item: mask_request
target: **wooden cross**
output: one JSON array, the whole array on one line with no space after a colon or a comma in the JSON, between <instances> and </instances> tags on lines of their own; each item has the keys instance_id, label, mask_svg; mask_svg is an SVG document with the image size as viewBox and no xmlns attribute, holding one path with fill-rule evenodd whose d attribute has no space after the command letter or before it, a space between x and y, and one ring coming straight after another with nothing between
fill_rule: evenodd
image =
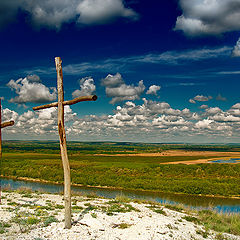
<instances>
[{"instance_id":1,"label":"wooden cross","mask_svg":"<svg viewBox=\"0 0 240 240\"><path fill-rule=\"evenodd\" d=\"M60 144L61 155L64 173L64 190L65 212L65 228L68 228L67 229L71 228L71 186L70 171L70 167L67 152L66 137L64 125L64 106L66 105L70 105L75 104L79 102L86 101L95 101L97 100L97 96L95 95L80 97L74 99L69 101L64 101L63 82L62 66L61 64L62 62L60 57L55 57L55 60L57 75L58 101L58 102L45 105L42 106L34 107L33 110L37 110L49 108L54 107L58 107L58 130L59 134Z\"/></svg>"},{"instance_id":2,"label":"wooden cross","mask_svg":"<svg viewBox=\"0 0 240 240\"><path fill-rule=\"evenodd\" d=\"M10 121L2 123L2 119L1 118L2 118L1 113L1 109L2 111L1 106L1 98L0 100L0 160L2 164L2 142L1 129L9 126L13 126L14 125L14 121ZM0 204L1 202L1 181L0 183ZM1 176L1 172L0 173ZM1 168L1 165L0 167ZM1 171L1 169L0 170Z\"/></svg>"}]
</instances>

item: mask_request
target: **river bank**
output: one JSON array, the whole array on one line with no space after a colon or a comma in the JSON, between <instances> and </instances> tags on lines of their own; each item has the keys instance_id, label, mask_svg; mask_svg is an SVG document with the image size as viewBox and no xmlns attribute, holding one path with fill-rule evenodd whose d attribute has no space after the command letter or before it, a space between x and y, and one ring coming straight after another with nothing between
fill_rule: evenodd
<instances>
[{"instance_id":1,"label":"river bank","mask_svg":"<svg viewBox=\"0 0 240 240\"><path fill-rule=\"evenodd\" d=\"M2 202L0 206L0 219L1 223L0 230L0 238L5 240L19 240L26 239L51 240L56 239L63 240L70 239L74 240L95 239L109 240L140 239L148 240L153 239L182 239L230 239L239 240L240 236L227 233L221 233L211 230L205 221L202 220L200 212L194 212L184 209L180 206L161 205L153 202L143 202L131 200L121 196L116 197L115 199L97 198L94 196L73 196L72 201L72 215L73 225L70 230L64 228L63 218L64 218L63 196L56 194L49 194L37 192L33 192L23 189L16 191L4 191L2 194ZM229 232L237 234L233 228Z\"/></svg>"},{"instance_id":2,"label":"river bank","mask_svg":"<svg viewBox=\"0 0 240 240\"><path fill-rule=\"evenodd\" d=\"M114 199L116 196L123 195L131 199L136 199L140 200L153 201L157 202L161 204L181 204L189 208L198 209L213 209L218 212L235 213L240 213L240 199L222 197L224 198L191 195L181 194L163 193L148 191L131 190L104 188L99 187L95 188L91 186L92 187L80 186L72 186L72 193L77 194L86 195L93 194L99 197L110 198ZM63 185L46 182L36 181L25 181L17 179L14 180L9 178L0 178L1 183L3 188L9 189L16 190L23 188L31 189L33 191L37 191L60 194L63 193Z\"/></svg>"}]
</instances>

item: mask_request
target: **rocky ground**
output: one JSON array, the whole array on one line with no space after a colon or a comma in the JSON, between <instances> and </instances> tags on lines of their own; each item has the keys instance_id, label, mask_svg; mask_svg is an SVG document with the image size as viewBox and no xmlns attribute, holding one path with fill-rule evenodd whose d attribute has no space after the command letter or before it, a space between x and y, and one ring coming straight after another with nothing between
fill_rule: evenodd
<instances>
[{"instance_id":1,"label":"rocky ground","mask_svg":"<svg viewBox=\"0 0 240 240\"><path fill-rule=\"evenodd\" d=\"M0 207L0 239L35 240L89 240L93 239L108 240L138 240L177 239L181 240L188 239L227 239L238 240L240 237L228 234L220 234L210 230L206 230L202 224L193 215L178 207L164 206L148 202L131 202L123 197L119 197L115 199L103 199L92 196L74 196L72 199L72 216L73 224L71 229L64 229L64 207L63 196L59 195L39 193L34 193L24 190L22 191L11 191L2 193L2 199Z\"/></svg>"}]
</instances>

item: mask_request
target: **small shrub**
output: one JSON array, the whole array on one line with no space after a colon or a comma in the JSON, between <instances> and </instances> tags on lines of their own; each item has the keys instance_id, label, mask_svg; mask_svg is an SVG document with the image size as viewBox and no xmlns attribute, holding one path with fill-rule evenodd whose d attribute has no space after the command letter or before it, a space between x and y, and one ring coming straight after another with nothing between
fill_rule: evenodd
<instances>
[{"instance_id":1,"label":"small shrub","mask_svg":"<svg viewBox=\"0 0 240 240\"><path fill-rule=\"evenodd\" d=\"M207 231L204 231L199 229L195 231L197 232L196 233L200 235L202 235L203 238L207 238L209 234Z\"/></svg>"},{"instance_id":2,"label":"small shrub","mask_svg":"<svg viewBox=\"0 0 240 240\"><path fill-rule=\"evenodd\" d=\"M118 225L118 228L121 229L125 229L133 225L131 224L126 223L122 223Z\"/></svg>"},{"instance_id":3,"label":"small shrub","mask_svg":"<svg viewBox=\"0 0 240 240\"><path fill-rule=\"evenodd\" d=\"M50 226L49 225L53 222L59 222L58 219L57 220L55 216L50 216L46 218L43 223L44 227Z\"/></svg>"},{"instance_id":4,"label":"small shrub","mask_svg":"<svg viewBox=\"0 0 240 240\"><path fill-rule=\"evenodd\" d=\"M0 222L0 234L2 234L6 232L7 230L5 229L11 227L11 224L4 222Z\"/></svg>"},{"instance_id":5,"label":"small shrub","mask_svg":"<svg viewBox=\"0 0 240 240\"><path fill-rule=\"evenodd\" d=\"M32 224L36 224L40 222L40 219L39 219L35 217L28 217L27 220L27 224L34 225Z\"/></svg>"},{"instance_id":6,"label":"small shrub","mask_svg":"<svg viewBox=\"0 0 240 240\"><path fill-rule=\"evenodd\" d=\"M223 233L218 233L220 234L217 234L215 238L217 239L215 240L227 240L229 239L225 237L221 234Z\"/></svg>"},{"instance_id":7,"label":"small shrub","mask_svg":"<svg viewBox=\"0 0 240 240\"><path fill-rule=\"evenodd\" d=\"M36 209L35 211L35 215L38 216L47 216L48 214L49 213L45 210L41 209Z\"/></svg>"},{"instance_id":8,"label":"small shrub","mask_svg":"<svg viewBox=\"0 0 240 240\"><path fill-rule=\"evenodd\" d=\"M153 211L155 212L166 216L167 215L165 211L161 209L154 209Z\"/></svg>"},{"instance_id":9,"label":"small shrub","mask_svg":"<svg viewBox=\"0 0 240 240\"><path fill-rule=\"evenodd\" d=\"M29 192L22 194L22 197L29 198L33 198L33 197L32 193L27 193Z\"/></svg>"},{"instance_id":10,"label":"small shrub","mask_svg":"<svg viewBox=\"0 0 240 240\"><path fill-rule=\"evenodd\" d=\"M168 229L173 229L173 226L171 224L167 224L166 227L170 228Z\"/></svg>"},{"instance_id":11,"label":"small shrub","mask_svg":"<svg viewBox=\"0 0 240 240\"><path fill-rule=\"evenodd\" d=\"M157 205L152 205L150 206L146 206L149 208L153 211L160 214L167 216L167 213L163 210L162 209L162 208Z\"/></svg>"},{"instance_id":12,"label":"small shrub","mask_svg":"<svg viewBox=\"0 0 240 240\"><path fill-rule=\"evenodd\" d=\"M106 208L102 208L103 211L106 211L107 215L113 215L113 214L118 212L119 213L124 213L134 211L139 211L139 210L135 208L130 204L122 203L124 204L118 203L107 202L109 203L106 203L111 205Z\"/></svg>"},{"instance_id":13,"label":"small shrub","mask_svg":"<svg viewBox=\"0 0 240 240\"><path fill-rule=\"evenodd\" d=\"M11 206L15 206L20 205L18 203L14 202L10 202L7 204Z\"/></svg>"},{"instance_id":14,"label":"small shrub","mask_svg":"<svg viewBox=\"0 0 240 240\"><path fill-rule=\"evenodd\" d=\"M95 213L91 213L91 215L93 218L97 218L97 214Z\"/></svg>"},{"instance_id":15,"label":"small shrub","mask_svg":"<svg viewBox=\"0 0 240 240\"><path fill-rule=\"evenodd\" d=\"M187 221L192 222L196 224L199 224L200 222L196 217L190 216L185 216L181 218L184 219Z\"/></svg>"},{"instance_id":16,"label":"small shrub","mask_svg":"<svg viewBox=\"0 0 240 240\"><path fill-rule=\"evenodd\" d=\"M15 191L22 195L27 194L32 194L32 189L30 188L25 187L21 187L19 188Z\"/></svg>"},{"instance_id":17,"label":"small shrub","mask_svg":"<svg viewBox=\"0 0 240 240\"><path fill-rule=\"evenodd\" d=\"M171 210L178 211L178 212L182 212L184 208L180 206L174 205L165 205L165 207Z\"/></svg>"},{"instance_id":18,"label":"small shrub","mask_svg":"<svg viewBox=\"0 0 240 240\"><path fill-rule=\"evenodd\" d=\"M126 196L121 194L122 195L117 195L115 199L117 201L123 203L128 203L132 200Z\"/></svg>"},{"instance_id":19,"label":"small shrub","mask_svg":"<svg viewBox=\"0 0 240 240\"><path fill-rule=\"evenodd\" d=\"M55 208L60 209L64 209L64 206L59 204L57 204L56 203Z\"/></svg>"}]
</instances>

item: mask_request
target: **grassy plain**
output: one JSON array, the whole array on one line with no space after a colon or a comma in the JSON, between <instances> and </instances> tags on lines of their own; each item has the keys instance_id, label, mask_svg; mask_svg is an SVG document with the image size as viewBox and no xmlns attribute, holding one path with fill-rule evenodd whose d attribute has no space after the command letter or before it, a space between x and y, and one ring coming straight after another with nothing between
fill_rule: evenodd
<instances>
[{"instance_id":1,"label":"grassy plain","mask_svg":"<svg viewBox=\"0 0 240 240\"><path fill-rule=\"evenodd\" d=\"M72 184L78 184L96 186L104 186L128 189L136 189L191 194L196 194L226 196L240 196L240 164L194 164L190 165L180 164L160 164L162 163L188 161L192 161L203 159L215 158L219 158L239 154L240 147L235 145L209 146L178 145L144 144L122 143L83 143L71 142L67 144L71 168ZM63 174L60 156L59 155L59 146L57 142L17 141L6 141L3 146L2 175L7 176L24 177L62 183L63 181ZM161 153L149 156L142 153ZM162 154L173 150L175 154ZM188 154L183 155L179 153L184 151ZM193 152L196 154L189 154L189 152Z\"/></svg>"}]
</instances>

